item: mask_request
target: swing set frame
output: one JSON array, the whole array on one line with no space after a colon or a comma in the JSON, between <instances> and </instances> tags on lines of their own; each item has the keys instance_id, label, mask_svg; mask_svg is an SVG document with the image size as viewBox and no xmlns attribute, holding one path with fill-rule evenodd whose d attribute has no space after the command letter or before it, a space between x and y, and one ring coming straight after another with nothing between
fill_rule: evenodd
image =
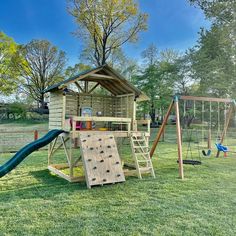
<instances>
[{"instance_id":1,"label":"swing set frame","mask_svg":"<svg viewBox=\"0 0 236 236\"><path fill-rule=\"evenodd\" d=\"M224 128L220 136L220 144L223 144L229 125L233 110L234 110L235 104L235 100L234 100L227 98L217 98L207 97L187 96L175 95L172 100L168 108L168 109L161 126L157 134L150 151L150 157L152 158L156 148L165 130L165 127L167 124L168 119L173 109L174 109L176 117L176 134L177 138L178 154L178 160L179 178L184 179L183 157L182 142L182 136L180 120L180 115L179 102L180 100L187 101L194 101L194 114L195 112L195 102L198 101L206 102L210 102L210 110L211 108L211 102L214 102L228 104L230 105L230 107L227 114L225 115L225 119ZM211 140L211 133L208 137L208 149L210 146ZM217 157L219 157L220 152L218 149L216 156Z\"/></svg>"}]
</instances>

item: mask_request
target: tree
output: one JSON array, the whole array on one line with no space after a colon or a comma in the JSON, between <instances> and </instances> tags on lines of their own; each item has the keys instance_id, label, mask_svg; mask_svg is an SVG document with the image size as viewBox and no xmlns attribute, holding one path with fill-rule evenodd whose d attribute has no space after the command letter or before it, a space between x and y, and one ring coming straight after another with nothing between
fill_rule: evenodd
<instances>
[{"instance_id":1,"label":"tree","mask_svg":"<svg viewBox=\"0 0 236 236\"><path fill-rule=\"evenodd\" d=\"M88 65L81 63L77 63L79 64L75 64L74 66L68 66L66 69L64 75L65 73L65 77L69 78L77 75L81 72L87 70L91 69L92 68Z\"/></svg>"},{"instance_id":2,"label":"tree","mask_svg":"<svg viewBox=\"0 0 236 236\"><path fill-rule=\"evenodd\" d=\"M148 65L153 65L157 63L158 57L158 50L155 44L153 44L153 43L149 45L141 54L142 58L143 58L145 63Z\"/></svg>"},{"instance_id":3,"label":"tree","mask_svg":"<svg viewBox=\"0 0 236 236\"><path fill-rule=\"evenodd\" d=\"M15 68L16 68L20 75L24 80L21 87L20 87L27 95L31 97L36 101L37 101L40 108L44 108L45 104L44 90L48 87L63 79L62 77L63 73L63 69L66 61L64 52L59 50L49 42L45 40L33 40L25 45L21 46L18 52L24 59L24 63L15 64Z\"/></svg>"},{"instance_id":4,"label":"tree","mask_svg":"<svg viewBox=\"0 0 236 236\"><path fill-rule=\"evenodd\" d=\"M216 96L233 96L236 88L235 76L236 72L236 43L236 19L235 15L236 9L236 1L226 1L216 0L212 1L206 0L190 0L190 2L200 7L204 12L207 18L213 23L209 30L201 29L198 44L195 48L192 54L192 66L195 79L199 80L199 92L206 93Z\"/></svg>"},{"instance_id":5,"label":"tree","mask_svg":"<svg viewBox=\"0 0 236 236\"><path fill-rule=\"evenodd\" d=\"M162 60L158 60L164 52L160 52L160 56L157 49L154 45L150 45L142 54L147 64L145 68L141 73L141 74L136 76L136 85L150 97L149 107L145 103L143 106L143 110L146 112L148 111L152 121L153 126L156 122L156 112L157 108L160 108L162 112L163 117L164 111L170 102L170 98L173 94L173 85L177 72L177 68L174 60L170 60L175 56L169 52L173 50L168 50L167 49L168 53L164 55L169 55L169 57L162 57Z\"/></svg>"},{"instance_id":6,"label":"tree","mask_svg":"<svg viewBox=\"0 0 236 236\"><path fill-rule=\"evenodd\" d=\"M189 95L195 93L196 88L198 88L198 81L193 79L192 64L192 60L191 62L193 50L191 49L189 49L189 50L185 52L185 54L176 59L177 74L176 79L174 83L175 89L175 93L178 94L185 95Z\"/></svg>"},{"instance_id":7,"label":"tree","mask_svg":"<svg viewBox=\"0 0 236 236\"><path fill-rule=\"evenodd\" d=\"M147 15L140 12L137 4L135 0L128 0L124 1L114 0L103 0L99 1L95 0L69 0L69 4L68 8L69 12L75 19L79 29L75 33L77 36L82 37L86 45L83 53L93 62L98 66L106 63L112 52L128 42L135 42L140 31L146 30L147 26L146 23L147 19Z\"/></svg>"},{"instance_id":8,"label":"tree","mask_svg":"<svg viewBox=\"0 0 236 236\"><path fill-rule=\"evenodd\" d=\"M14 71L12 65L13 60L17 60L19 62L20 58L15 56L17 55L16 54L18 46L14 41L14 40L2 32L0 32L0 92L4 94L4 95L8 95L12 93L17 87L18 81L19 79L17 75Z\"/></svg>"}]
</instances>

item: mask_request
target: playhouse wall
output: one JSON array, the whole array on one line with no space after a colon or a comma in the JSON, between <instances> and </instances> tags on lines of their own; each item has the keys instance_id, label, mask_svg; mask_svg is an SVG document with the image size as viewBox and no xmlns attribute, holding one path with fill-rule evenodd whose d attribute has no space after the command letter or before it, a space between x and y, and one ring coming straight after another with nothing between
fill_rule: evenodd
<instances>
[{"instance_id":1,"label":"playhouse wall","mask_svg":"<svg viewBox=\"0 0 236 236\"><path fill-rule=\"evenodd\" d=\"M66 95L66 111L65 113L67 118L73 116L79 116L80 114L80 109L84 107L91 107L92 109L92 116L97 116L97 112L101 112L102 116L111 117L125 117L132 118L133 112L133 106L134 104L133 99L133 95L121 96L116 97L114 96L97 95L91 94L81 94L69 93L67 94Z\"/></svg>"},{"instance_id":2,"label":"playhouse wall","mask_svg":"<svg viewBox=\"0 0 236 236\"><path fill-rule=\"evenodd\" d=\"M49 111L49 130L56 129L61 129L62 127L63 118L62 120L63 114L63 95L61 91L57 91L55 92L51 92L50 94Z\"/></svg>"},{"instance_id":3,"label":"playhouse wall","mask_svg":"<svg viewBox=\"0 0 236 236\"><path fill-rule=\"evenodd\" d=\"M122 117L133 118L133 114L134 100L134 95L132 94L128 95L124 95L118 96L116 97L115 110L115 116L118 117Z\"/></svg>"}]
</instances>

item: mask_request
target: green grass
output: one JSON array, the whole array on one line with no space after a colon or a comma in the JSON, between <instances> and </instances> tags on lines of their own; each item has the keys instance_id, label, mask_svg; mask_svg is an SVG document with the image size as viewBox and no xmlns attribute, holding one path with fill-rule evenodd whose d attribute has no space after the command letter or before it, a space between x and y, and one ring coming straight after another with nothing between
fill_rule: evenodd
<instances>
[{"instance_id":1,"label":"green grass","mask_svg":"<svg viewBox=\"0 0 236 236\"><path fill-rule=\"evenodd\" d=\"M29 157L15 170L0 180L0 235L198 235L236 235L236 157L222 158L213 158L204 159L202 166L185 166L185 180L178 179L178 171L176 160L175 145L161 143L157 152L158 158L153 159L157 178L153 179L147 176L142 180L132 177L126 178L126 183L97 187L87 190L85 183L70 183L49 173L47 169L47 151L39 151L34 153ZM0 155L0 164L9 158L10 154ZM127 155L127 149L122 152Z\"/></svg>"},{"instance_id":2,"label":"green grass","mask_svg":"<svg viewBox=\"0 0 236 236\"><path fill-rule=\"evenodd\" d=\"M46 122L24 121L12 121L10 122L5 122L0 124L0 153L3 152L8 152L15 151L19 150L19 148L34 140L34 130L38 130L39 132L39 137L42 137L46 132L47 134L48 127L48 123Z\"/></svg>"},{"instance_id":3,"label":"green grass","mask_svg":"<svg viewBox=\"0 0 236 236\"><path fill-rule=\"evenodd\" d=\"M26 120L17 120L15 121L1 121L0 126L0 130L3 131L11 131L18 130L16 131L23 130L21 131L28 130L32 130L39 129L43 130L48 129L48 122L46 121L42 121Z\"/></svg>"}]
</instances>

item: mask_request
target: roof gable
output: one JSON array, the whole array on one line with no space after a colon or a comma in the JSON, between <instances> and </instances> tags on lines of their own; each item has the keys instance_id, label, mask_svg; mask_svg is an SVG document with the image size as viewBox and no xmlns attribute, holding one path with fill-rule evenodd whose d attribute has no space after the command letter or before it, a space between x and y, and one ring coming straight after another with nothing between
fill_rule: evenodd
<instances>
[{"instance_id":1,"label":"roof gable","mask_svg":"<svg viewBox=\"0 0 236 236\"><path fill-rule=\"evenodd\" d=\"M78 81L87 81L96 82L106 89L114 95L118 95L129 94L134 93L138 100L149 100L149 98L137 88L128 81L119 73L109 66L105 64L105 65L88 70L82 72L75 76L58 83L51 86L47 88L44 92L49 92L57 90L60 90L67 87L68 85L72 83L76 83Z\"/></svg>"}]
</instances>

